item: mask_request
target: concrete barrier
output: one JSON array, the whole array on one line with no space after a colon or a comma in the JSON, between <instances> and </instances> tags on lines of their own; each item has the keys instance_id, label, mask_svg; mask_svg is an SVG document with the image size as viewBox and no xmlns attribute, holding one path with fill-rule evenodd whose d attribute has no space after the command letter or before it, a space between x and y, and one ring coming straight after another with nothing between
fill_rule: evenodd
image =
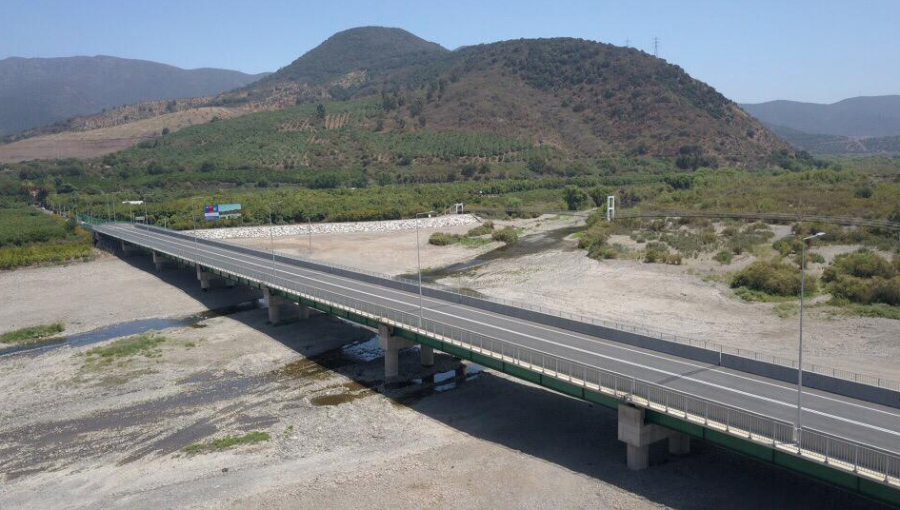
<instances>
[{"instance_id":1,"label":"concrete barrier","mask_svg":"<svg viewBox=\"0 0 900 510\"><path fill-rule=\"evenodd\" d=\"M716 366L720 366L793 384L797 383L797 371L792 368L724 353L700 347L681 344L661 339L574 320L430 287L422 287L423 295L549 326L597 337L631 346L671 355ZM804 371L804 386L811 388L900 409L900 392L862 383ZM325 273L414 293L420 292L418 285L410 283L276 254L275 261ZM137 224L136 227L192 241L196 239L201 244L225 248L249 255L271 257L268 252L224 242L199 238L179 232L157 227Z\"/></svg>"}]
</instances>

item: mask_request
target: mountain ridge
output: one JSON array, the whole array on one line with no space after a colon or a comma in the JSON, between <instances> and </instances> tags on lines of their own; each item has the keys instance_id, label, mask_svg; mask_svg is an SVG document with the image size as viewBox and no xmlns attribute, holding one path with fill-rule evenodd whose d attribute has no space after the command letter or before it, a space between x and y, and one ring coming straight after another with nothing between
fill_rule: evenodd
<instances>
[{"instance_id":1,"label":"mountain ridge","mask_svg":"<svg viewBox=\"0 0 900 510\"><path fill-rule=\"evenodd\" d=\"M182 69L171 65L145 60L123 58L105 55L43 58L9 57L0 61L0 135L7 135L59 122L77 116L96 114L105 109L146 101L175 99L216 94L248 84L264 76L214 68Z\"/></svg>"},{"instance_id":2,"label":"mountain ridge","mask_svg":"<svg viewBox=\"0 0 900 510\"><path fill-rule=\"evenodd\" d=\"M749 113L763 122L789 128L811 134L820 134L853 137L883 137L900 135L900 95L885 95L881 96L860 96L826 104L781 100L753 104L747 103L739 105Z\"/></svg>"}]
</instances>

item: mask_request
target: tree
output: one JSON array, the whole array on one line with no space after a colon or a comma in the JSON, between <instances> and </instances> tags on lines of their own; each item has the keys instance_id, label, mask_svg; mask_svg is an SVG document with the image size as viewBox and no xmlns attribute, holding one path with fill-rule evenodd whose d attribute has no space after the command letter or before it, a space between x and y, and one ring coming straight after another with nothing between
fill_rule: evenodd
<instances>
[{"instance_id":1,"label":"tree","mask_svg":"<svg viewBox=\"0 0 900 510\"><path fill-rule=\"evenodd\" d=\"M326 109L324 105L325 104L320 103L317 105L316 112L316 117L321 120L324 120L326 116Z\"/></svg>"},{"instance_id":2,"label":"tree","mask_svg":"<svg viewBox=\"0 0 900 510\"><path fill-rule=\"evenodd\" d=\"M477 171L478 167L473 164L466 164L461 168L461 173L466 179L470 179L474 176Z\"/></svg>"},{"instance_id":3,"label":"tree","mask_svg":"<svg viewBox=\"0 0 900 510\"><path fill-rule=\"evenodd\" d=\"M575 186L569 185L564 188L563 197L569 210L575 211L582 207L590 198L586 192L580 188Z\"/></svg>"}]
</instances>

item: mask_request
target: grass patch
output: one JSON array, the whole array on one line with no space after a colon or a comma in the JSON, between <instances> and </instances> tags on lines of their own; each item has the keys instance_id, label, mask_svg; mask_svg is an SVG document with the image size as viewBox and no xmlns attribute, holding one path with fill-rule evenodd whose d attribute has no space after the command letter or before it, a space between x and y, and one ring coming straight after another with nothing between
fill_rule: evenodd
<instances>
[{"instance_id":1,"label":"grass patch","mask_svg":"<svg viewBox=\"0 0 900 510\"><path fill-rule=\"evenodd\" d=\"M93 348L84 353L89 362L105 365L110 364L115 361L124 359L139 355L151 358L157 357L161 355L160 345L168 339L155 331L151 331L145 333L117 340L107 345Z\"/></svg>"},{"instance_id":2,"label":"grass patch","mask_svg":"<svg viewBox=\"0 0 900 510\"><path fill-rule=\"evenodd\" d=\"M799 304L792 302L785 301L777 304L773 307L773 310L776 315L781 318L784 319L796 316L799 311Z\"/></svg>"},{"instance_id":3,"label":"grass patch","mask_svg":"<svg viewBox=\"0 0 900 510\"><path fill-rule=\"evenodd\" d=\"M770 302L779 303L791 301L798 299L794 296L783 296L771 294L763 291L751 289L743 286L734 289L735 295L748 302Z\"/></svg>"},{"instance_id":4,"label":"grass patch","mask_svg":"<svg viewBox=\"0 0 900 510\"><path fill-rule=\"evenodd\" d=\"M60 322L50 324L23 328L0 335L0 343L11 344L24 344L33 343L53 336L64 331L65 326Z\"/></svg>"},{"instance_id":5,"label":"grass patch","mask_svg":"<svg viewBox=\"0 0 900 510\"><path fill-rule=\"evenodd\" d=\"M900 320L900 306L892 306L884 303L866 304L853 303L843 299L832 299L828 304L835 307L834 311L835 315L873 318L882 318Z\"/></svg>"},{"instance_id":6,"label":"grass patch","mask_svg":"<svg viewBox=\"0 0 900 510\"><path fill-rule=\"evenodd\" d=\"M253 444L270 440L270 434L266 432L255 431L239 436L230 436L200 443L191 444L183 449L184 452L190 454L197 454L221 451L243 445Z\"/></svg>"}]
</instances>

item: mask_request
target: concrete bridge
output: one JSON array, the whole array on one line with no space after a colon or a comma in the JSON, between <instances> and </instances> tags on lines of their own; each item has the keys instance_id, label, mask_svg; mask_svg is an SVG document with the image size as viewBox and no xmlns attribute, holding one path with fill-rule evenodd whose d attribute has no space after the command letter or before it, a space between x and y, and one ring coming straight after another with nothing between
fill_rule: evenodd
<instances>
[{"instance_id":1,"label":"concrete bridge","mask_svg":"<svg viewBox=\"0 0 900 510\"><path fill-rule=\"evenodd\" d=\"M701 440L817 479L884 503L900 506L900 393L886 384L874 385L803 372L819 389L804 390L803 428L795 426L797 393L789 372L756 360L731 360L729 354L693 346L644 341L639 334L618 331L521 307L429 287L421 290L409 283L351 269L328 265L148 226L116 223L91 227L96 237L119 244L122 254L150 253L159 271L170 264L193 268L203 289L244 285L262 290L272 323L306 319L311 307L377 330L385 356L385 378L398 378L398 350L420 344L422 364L432 364L435 350L500 371L565 395L619 410L619 439L627 444L627 467L634 470L648 468L650 444L666 440L671 455L688 455L692 439Z\"/></svg>"}]
</instances>

